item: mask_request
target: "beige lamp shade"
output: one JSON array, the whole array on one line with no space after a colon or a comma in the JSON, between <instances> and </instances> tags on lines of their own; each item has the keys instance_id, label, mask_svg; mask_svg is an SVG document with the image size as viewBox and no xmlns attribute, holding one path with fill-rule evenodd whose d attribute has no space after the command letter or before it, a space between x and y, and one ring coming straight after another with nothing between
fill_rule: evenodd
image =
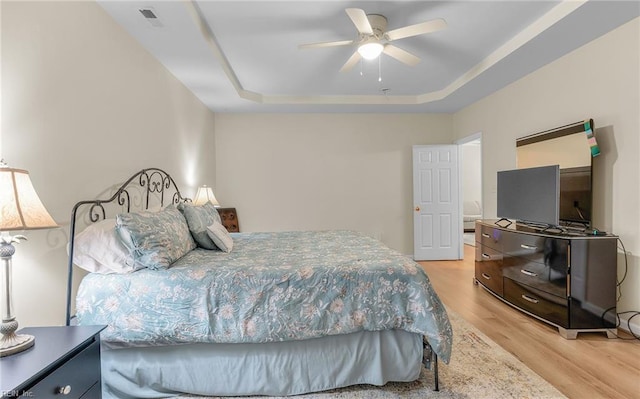
<instances>
[{"instance_id":1,"label":"beige lamp shade","mask_svg":"<svg viewBox=\"0 0 640 399\"><path fill-rule=\"evenodd\" d=\"M40 229L57 227L56 223L47 211L40 200L31 182L28 171L6 167L0 167L0 231L23 230Z\"/></svg>"},{"instance_id":2,"label":"beige lamp shade","mask_svg":"<svg viewBox=\"0 0 640 399\"><path fill-rule=\"evenodd\" d=\"M205 185L197 189L196 195L193 201L194 205L201 205L210 202L216 207L220 206L215 196L211 187Z\"/></svg>"}]
</instances>

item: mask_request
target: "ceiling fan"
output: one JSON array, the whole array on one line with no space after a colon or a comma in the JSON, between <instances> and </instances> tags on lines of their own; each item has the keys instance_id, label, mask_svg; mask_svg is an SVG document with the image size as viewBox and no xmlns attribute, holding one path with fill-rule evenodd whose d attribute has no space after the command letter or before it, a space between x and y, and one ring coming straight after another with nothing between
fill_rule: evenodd
<instances>
[{"instance_id":1,"label":"ceiling fan","mask_svg":"<svg viewBox=\"0 0 640 399\"><path fill-rule=\"evenodd\" d=\"M440 18L392 30L387 31L387 19L383 15L375 14L366 14L364 10L356 8L346 8L346 12L358 31L358 37L353 40L349 40L304 44L298 48L317 48L352 45L356 45L357 49L341 68L341 72L348 71L363 58L368 59L375 59L382 53L392 57L401 62L410 66L414 66L420 62L420 58L390 43L396 40L429 33L444 29L447 25L446 21Z\"/></svg>"}]
</instances>

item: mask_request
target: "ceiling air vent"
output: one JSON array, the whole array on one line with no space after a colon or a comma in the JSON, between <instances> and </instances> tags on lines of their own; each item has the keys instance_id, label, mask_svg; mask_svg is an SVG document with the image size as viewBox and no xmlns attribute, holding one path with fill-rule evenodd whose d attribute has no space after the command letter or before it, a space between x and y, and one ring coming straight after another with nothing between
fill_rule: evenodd
<instances>
[{"instance_id":1,"label":"ceiling air vent","mask_svg":"<svg viewBox=\"0 0 640 399\"><path fill-rule=\"evenodd\" d=\"M144 9L139 9L139 11L143 16L152 26L157 27L162 27L163 25L158 18L153 9L149 8L142 8Z\"/></svg>"}]
</instances>

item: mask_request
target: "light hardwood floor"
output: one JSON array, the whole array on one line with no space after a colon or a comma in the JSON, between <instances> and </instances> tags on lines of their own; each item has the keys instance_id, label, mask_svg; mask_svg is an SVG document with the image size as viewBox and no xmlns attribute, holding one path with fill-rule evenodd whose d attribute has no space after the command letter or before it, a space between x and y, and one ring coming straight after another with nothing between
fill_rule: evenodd
<instances>
[{"instance_id":1,"label":"light hardwood floor","mask_svg":"<svg viewBox=\"0 0 640 399\"><path fill-rule=\"evenodd\" d=\"M465 244L464 261L439 261L421 262L438 294L446 306L460 315L570 398L621 398L640 399L640 340L607 339L605 333L580 333L577 340L565 340L558 334L557 329L522 313L497 299L473 282L474 270L474 247ZM628 334L621 332L621 337L630 338Z\"/></svg>"}]
</instances>

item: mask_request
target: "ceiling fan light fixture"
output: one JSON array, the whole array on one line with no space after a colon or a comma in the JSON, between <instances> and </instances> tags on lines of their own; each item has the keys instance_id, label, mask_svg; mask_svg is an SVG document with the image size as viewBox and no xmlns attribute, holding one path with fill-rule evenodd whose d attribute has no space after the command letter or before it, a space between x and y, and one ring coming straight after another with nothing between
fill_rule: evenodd
<instances>
[{"instance_id":1,"label":"ceiling fan light fixture","mask_svg":"<svg viewBox=\"0 0 640 399\"><path fill-rule=\"evenodd\" d=\"M364 59L371 60L376 59L383 51L384 47L381 43L377 42L368 42L359 46L357 51Z\"/></svg>"}]
</instances>

